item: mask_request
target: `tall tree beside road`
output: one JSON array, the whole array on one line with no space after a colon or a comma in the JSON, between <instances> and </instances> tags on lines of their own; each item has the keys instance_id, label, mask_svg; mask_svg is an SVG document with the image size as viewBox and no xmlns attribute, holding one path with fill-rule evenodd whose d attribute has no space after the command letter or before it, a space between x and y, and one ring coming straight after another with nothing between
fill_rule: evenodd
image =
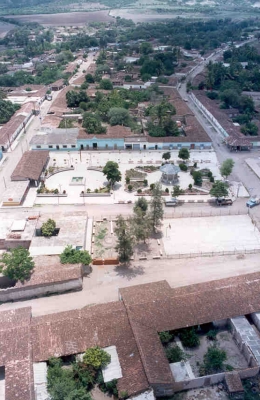
<instances>
[{"instance_id":1,"label":"tall tree beside road","mask_svg":"<svg viewBox=\"0 0 260 400\"><path fill-rule=\"evenodd\" d=\"M226 183L222 181L216 181L213 185L210 191L210 195L213 196L217 198L224 197L228 196L228 187L227 183Z\"/></svg>"},{"instance_id":2,"label":"tall tree beside road","mask_svg":"<svg viewBox=\"0 0 260 400\"><path fill-rule=\"evenodd\" d=\"M163 207L162 190L161 184L158 181L154 186L152 193L150 205L150 215L149 215L152 225L154 231L155 231L157 227L161 225L161 220L163 219L164 211Z\"/></svg>"},{"instance_id":3,"label":"tall tree beside road","mask_svg":"<svg viewBox=\"0 0 260 400\"><path fill-rule=\"evenodd\" d=\"M141 240L145 241L149 238L152 231L151 219L146 217L146 211L145 211L140 207L134 207L134 214L132 218L131 219L131 226L133 230L133 233L137 241Z\"/></svg>"},{"instance_id":4,"label":"tall tree beside road","mask_svg":"<svg viewBox=\"0 0 260 400\"><path fill-rule=\"evenodd\" d=\"M145 216L146 214L147 209L148 211L148 202L145 197L139 197L137 201L135 202L134 207L134 211L135 213L138 208L141 209L142 212Z\"/></svg>"},{"instance_id":5,"label":"tall tree beside road","mask_svg":"<svg viewBox=\"0 0 260 400\"><path fill-rule=\"evenodd\" d=\"M232 172L234 165L235 164L233 160L229 158L224 161L223 162L220 168L220 170L221 176L227 179L227 178Z\"/></svg>"},{"instance_id":6,"label":"tall tree beside road","mask_svg":"<svg viewBox=\"0 0 260 400\"><path fill-rule=\"evenodd\" d=\"M121 181L121 172L120 172L118 163L112 161L108 161L102 171L103 173L106 177L112 189L115 182Z\"/></svg>"},{"instance_id":7,"label":"tall tree beside road","mask_svg":"<svg viewBox=\"0 0 260 400\"><path fill-rule=\"evenodd\" d=\"M117 243L115 247L116 251L118 252L119 260L122 263L128 263L130 260L134 252L134 238L128 221L124 219L121 215L118 215L116 221L116 226L115 230L114 230L117 237Z\"/></svg>"},{"instance_id":8,"label":"tall tree beside road","mask_svg":"<svg viewBox=\"0 0 260 400\"><path fill-rule=\"evenodd\" d=\"M32 271L34 267L34 262L28 250L20 246L13 249L9 252L3 254L0 260L0 270L3 274L3 275L8 277L13 280L18 281L24 282L24 281L29 279Z\"/></svg>"}]
</instances>

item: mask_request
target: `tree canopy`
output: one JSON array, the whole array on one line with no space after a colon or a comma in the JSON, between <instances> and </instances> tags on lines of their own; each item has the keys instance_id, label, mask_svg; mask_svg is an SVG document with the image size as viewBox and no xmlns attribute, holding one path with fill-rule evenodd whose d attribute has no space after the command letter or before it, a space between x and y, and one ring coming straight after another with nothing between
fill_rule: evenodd
<instances>
[{"instance_id":1,"label":"tree canopy","mask_svg":"<svg viewBox=\"0 0 260 400\"><path fill-rule=\"evenodd\" d=\"M128 263L130 260L134 252L133 247L134 249L134 237L132 231L132 230L129 225L129 221L125 219L120 215L118 215L116 219L116 226L114 231L117 238L117 242L115 248L115 249L118 253L120 263Z\"/></svg>"},{"instance_id":2,"label":"tree canopy","mask_svg":"<svg viewBox=\"0 0 260 400\"><path fill-rule=\"evenodd\" d=\"M79 250L74 248L70 245L69 245L67 246L66 246L62 253L60 255L60 260L62 264L73 264L80 263L84 265L88 265L91 263L92 259L88 251L84 250Z\"/></svg>"},{"instance_id":3,"label":"tree canopy","mask_svg":"<svg viewBox=\"0 0 260 400\"><path fill-rule=\"evenodd\" d=\"M117 182L121 181L121 172L120 172L118 163L112 161L108 161L102 171L104 175L105 175L111 186L112 187Z\"/></svg>"},{"instance_id":4,"label":"tree canopy","mask_svg":"<svg viewBox=\"0 0 260 400\"><path fill-rule=\"evenodd\" d=\"M14 104L9 101L0 99L0 124L4 124L9 121L12 116L20 107L18 104Z\"/></svg>"},{"instance_id":5,"label":"tree canopy","mask_svg":"<svg viewBox=\"0 0 260 400\"><path fill-rule=\"evenodd\" d=\"M223 177L226 178L231 174L235 163L234 162L231 158L224 160L220 168L220 172Z\"/></svg>"},{"instance_id":6,"label":"tree canopy","mask_svg":"<svg viewBox=\"0 0 260 400\"><path fill-rule=\"evenodd\" d=\"M20 246L13 249L9 252L5 252L2 256L0 260L0 270L4 275L13 280L18 281L24 282L24 281L29 279L31 275L32 271L34 267L34 262L28 250Z\"/></svg>"},{"instance_id":7,"label":"tree canopy","mask_svg":"<svg viewBox=\"0 0 260 400\"><path fill-rule=\"evenodd\" d=\"M217 198L221 197L225 197L228 196L228 187L227 183L226 183L222 181L216 181L215 184L214 182L210 191L210 195L215 197Z\"/></svg>"}]
</instances>

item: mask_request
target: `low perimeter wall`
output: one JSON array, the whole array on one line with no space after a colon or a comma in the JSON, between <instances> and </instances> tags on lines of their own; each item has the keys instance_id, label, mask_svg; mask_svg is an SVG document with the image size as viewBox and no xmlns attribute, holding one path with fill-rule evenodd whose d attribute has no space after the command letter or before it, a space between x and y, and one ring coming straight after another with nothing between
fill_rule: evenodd
<instances>
[{"instance_id":1,"label":"low perimeter wall","mask_svg":"<svg viewBox=\"0 0 260 400\"><path fill-rule=\"evenodd\" d=\"M83 278L76 278L78 279L73 279L66 281L49 284L33 286L15 287L0 290L0 302L5 302L23 300L38 297L46 296L51 294L62 293L69 291L73 291L82 290L83 284Z\"/></svg>"}]
</instances>

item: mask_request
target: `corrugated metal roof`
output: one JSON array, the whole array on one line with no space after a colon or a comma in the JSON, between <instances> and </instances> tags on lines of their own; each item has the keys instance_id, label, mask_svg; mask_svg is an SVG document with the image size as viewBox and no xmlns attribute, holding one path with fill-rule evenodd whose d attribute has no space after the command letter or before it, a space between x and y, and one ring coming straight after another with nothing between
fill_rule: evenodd
<instances>
[{"instance_id":1,"label":"corrugated metal roof","mask_svg":"<svg viewBox=\"0 0 260 400\"><path fill-rule=\"evenodd\" d=\"M102 370L104 381L105 383L108 382L112 381L114 379L118 379L123 377L122 372L116 348L116 346L110 346L103 349L111 356L111 362L104 368Z\"/></svg>"}]
</instances>

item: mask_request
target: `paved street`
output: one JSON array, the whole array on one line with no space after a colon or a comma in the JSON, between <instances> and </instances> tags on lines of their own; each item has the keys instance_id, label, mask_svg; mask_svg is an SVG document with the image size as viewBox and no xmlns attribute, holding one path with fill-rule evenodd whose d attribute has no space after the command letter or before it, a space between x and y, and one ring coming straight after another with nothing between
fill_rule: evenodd
<instances>
[{"instance_id":1,"label":"paved street","mask_svg":"<svg viewBox=\"0 0 260 400\"><path fill-rule=\"evenodd\" d=\"M227 158L231 158L236 162L232 174L229 178L230 180L241 181L251 195L260 195L260 180L248 166L245 161L246 158L253 157L260 157L260 149L252 150L249 152L231 152L227 149L226 145L222 143L224 138L216 131L194 104L190 97L187 95L186 86L186 82L181 84L178 90L182 98L188 99L187 104L212 140L213 146L220 164ZM225 47L224 49L213 54L212 54L208 60L200 62L191 74L188 74L187 81L190 81L198 74L202 72L209 60L215 61L219 58L226 49ZM246 43L250 43L252 40L241 43L239 46Z\"/></svg>"}]
</instances>

